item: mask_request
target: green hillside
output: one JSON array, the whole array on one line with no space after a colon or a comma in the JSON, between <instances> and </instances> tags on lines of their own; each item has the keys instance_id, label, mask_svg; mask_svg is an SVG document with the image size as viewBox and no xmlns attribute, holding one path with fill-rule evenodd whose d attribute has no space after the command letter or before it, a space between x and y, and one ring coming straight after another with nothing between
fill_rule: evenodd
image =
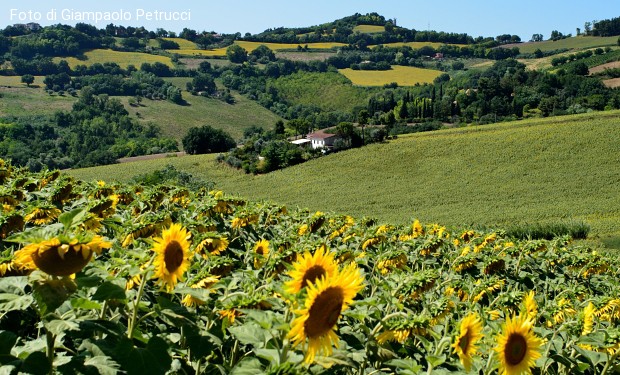
<instances>
[{"instance_id":1,"label":"green hillside","mask_svg":"<svg viewBox=\"0 0 620 375\"><path fill-rule=\"evenodd\" d=\"M280 117L255 102L243 96L233 92L235 104L228 104L218 99L192 95L184 90L182 94L187 105L180 106L169 101L160 101L144 100L140 107L132 107L128 105L129 97L123 97L122 101L130 114L135 115L145 122L150 122L158 124L162 130L163 135L171 137L180 141L191 127L207 125L224 130L234 138L238 138L243 134L243 130L254 125L267 129L273 127ZM190 78L167 78L166 80L171 82L180 88L184 89L185 83Z\"/></svg>"},{"instance_id":2,"label":"green hillside","mask_svg":"<svg viewBox=\"0 0 620 375\"><path fill-rule=\"evenodd\" d=\"M153 161L69 171L72 175L86 179L127 180L138 174L158 169L169 163L215 183L218 188L252 199L266 199L286 204L360 216L372 216L384 221L403 223L415 217L427 222L439 222L450 225L486 225L578 219L588 221L595 234L619 236L620 232L620 198L617 187L620 176L620 169L613 168L620 153L620 129L616 121L620 111L607 112L461 128L403 136L396 140L328 156L277 172L253 177L217 164L214 155L162 159Z\"/></svg>"},{"instance_id":3,"label":"green hillside","mask_svg":"<svg viewBox=\"0 0 620 375\"><path fill-rule=\"evenodd\" d=\"M271 128L280 117L251 100L234 92L235 104L229 104L217 99L191 95L184 90L183 97L188 104L181 106L165 100L143 100L140 106L134 108L128 104L129 97L119 97L127 110L141 121L145 123L154 123L160 126L164 136L175 138L180 141L190 127L208 125L224 130L236 138L241 136L244 129L254 125L264 128ZM69 95L50 95L45 92L41 77L36 77L35 84L40 87L28 87L20 82L20 77L0 77L0 94L3 98L0 102L0 117L7 116L23 116L25 112L46 115L51 115L60 110L70 111L73 104L77 99ZM166 78L172 83L183 89L188 78Z\"/></svg>"},{"instance_id":4,"label":"green hillside","mask_svg":"<svg viewBox=\"0 0 620 375\"><path fill-rule=\"evenodd\" d=\"M592 48L596 47L613 46L617 45L617 36L607 37L579 36L577 37L572 37L554 41L550 40L538 42L532 42L508 45L508 47L512 47L517 46L521 53L534 53L535 50L539 49L544 52L547 51L551 51L561 49L571 49L571 50Z\"/></svg>"}]
</instances>

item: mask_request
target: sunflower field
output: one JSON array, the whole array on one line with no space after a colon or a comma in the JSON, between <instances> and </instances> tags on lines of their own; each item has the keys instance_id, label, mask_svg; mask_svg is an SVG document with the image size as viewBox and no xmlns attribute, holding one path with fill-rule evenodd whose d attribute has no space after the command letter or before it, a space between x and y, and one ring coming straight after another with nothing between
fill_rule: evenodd
<instances>
[{"instance_id":1,"label":"sunflower field","mask_svg":"<svg viewBox=\"0 0 620 375\"><path fill-rule=\"evenodd\" d=\"M416 220L405 226L383 224L371 219L329 213L289 210L276 204L248 201L219 192L165 185L151 187L80 181L56 171L31 172L0 160L0 374L46 374L321 374L437 374L460 373L493 374L608 374L620 372L620 304L617 259L608 258L563 236L550 240L518 240L507 237L503 230L455 229Z\"/></svg>"}]
</instances>

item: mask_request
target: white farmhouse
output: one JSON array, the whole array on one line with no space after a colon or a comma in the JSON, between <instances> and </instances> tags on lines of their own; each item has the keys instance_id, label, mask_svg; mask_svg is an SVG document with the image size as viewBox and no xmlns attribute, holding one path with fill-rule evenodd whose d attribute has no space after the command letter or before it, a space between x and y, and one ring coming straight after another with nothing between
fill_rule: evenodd
<instances>
[{"instance_id":1,"label":"white farmhouse","mask_svg":"<svg viewBox=\"0 0 620 375\"><path fill-rule=\"evenodd\" d=\"M334 134L324 133L326 132L320 130L309 134L305 137L310 140L313 149L323 148L327 149L333 147L334 142L339 138L338 135Z\"/></svg>"}]
</instances>

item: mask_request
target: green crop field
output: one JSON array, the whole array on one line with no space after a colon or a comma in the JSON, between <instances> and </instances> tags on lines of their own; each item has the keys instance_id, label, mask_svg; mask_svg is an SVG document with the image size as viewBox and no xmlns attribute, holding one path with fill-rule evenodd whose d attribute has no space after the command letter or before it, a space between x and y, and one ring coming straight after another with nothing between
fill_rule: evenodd
<instances>
[{"instance_id":1,"label":"green crop field","mask_svg":"<svg viewBox=\"0 0 620 375\"><path fill-rule=\"evenodd\" d=\"M449 225L507 225L524 222L546 222L571 219L584 220L592 226L593 233L611 241L620 241L620 197L617 186L620 176L620 169L615 167L620 150L620 127L616 124L620 111L605 112L453 129L402 136L397 140L331 155L267 175L251 176L216 163L214 155L190 156L69 171L71 175L88 180L103 179L126 181L139 174L158 169L169 163L214 183L218 188L252 199L266 199L293 206L377 218L382 221L405 223L415 217L426 222L438 222Z\"/></svg>"},{"instance_id":2,"label":"green crop field","mask_svg":"<svg viewBox=\"0 0 620 375\"><path fill-rule=\"evenodd\" d=\"M163 63L173 68L173 64L170 57L137 52L124 52L100 49L96 49L85 52L83 58L67 57L61 58L57 57L53 59L56 63L61 60L66 60L72 69L73 68L78 65L84 65L89 66L96 63L114 62L125 69L128 65L133 65L139 68L142 63L153 63L158 62Z\"/></svg>"},{"instance_id":3,"label":"green crop field","mask_svg":"<svg viewBox=\"0 0 620 375\"><path fill-rule=\"evenodd\" d=\"M435 78L443 73L437 70L417 68L418 67L396 66L392 66L392 70L378 71L343 69L338 71L352 81L353 84L363 86L382 86L394 82L398 83L399 86L412 86L416 84L432 83Z\"/></svg>"},{"instance_id":4,"label":"green crop field","mask_svg":"<svg viewBox=\"0 0 620 375\"><path fill-rule=\"evenodd\" d=\"M547 51L551 51L561 49L585 49L597 47L612 46L617 45L618 36L604 37L578 36L580 37L571 37L556 41L549 40L540 42L531 42L507 45L507 47L518 47L521 53L533 53L537 48L544 52Z\"/></svg>"},{"instance_id":5,"label":"green crop field","mask_svg":"<svg viewBox=\"0 0 620 375\"><path fill-rule=\"evenodd\" d=\"M436 49L447 43L431 42L395 42L391 43L386 43L382 46L394 48L408 46L414 49L418 49L426 46L430 46ZM460 46L464 46L466 45L448 43L448 45ZM370 46L370 48L374 48L377 46Z\"/></svg>"},{"instance_id":6,"label":"green crop field","mask_svg":"<svg viewBox=\"0 0 620 375\"><path fill-rule=\"evenodd\" d=\"M368 34L385 32L385 28L384 26L372 25L359 25L355 27L354 26L353 32L366 33Z\"/></svg>"},{"instance_id":7,"label":"green crop field","mask_svg":"<svg viewBox=\"0 0 620 375\"><path fill-rule=\"evenodd\" d=\"M184 90L182 94L188 105L181 106L168 101L160 101L144 100L139 107L128 106L128 97L122 97L121 100L132 116L137 116L141 121L154 123L159 125L164 135L176 139L180 142L190 127L208 125L224 130L235 138L241 137L244 129L253 125L265 128L272 128L279 117L255 102L233 92L236 102L235 104L228 104L218 99L193 96ZM189 78L167 78L166 80L171 82L183 90Z\"/></svg>"},{"instance_id":8,"label":"green crop field","mask_svg":"<svg viewBox=\"0 0 620 375\"><path fill-rule=\"evenodd\" d=\"M288 76L282 77L276 80L272 81L282 98L288 102L294 104L313 105L328 111L342 111L347 112L358 106L365 106L372 89L370 89L353 86L347 78L335 72L319 73L304 73L300 72Z\"/></svg>"}]
</instances>

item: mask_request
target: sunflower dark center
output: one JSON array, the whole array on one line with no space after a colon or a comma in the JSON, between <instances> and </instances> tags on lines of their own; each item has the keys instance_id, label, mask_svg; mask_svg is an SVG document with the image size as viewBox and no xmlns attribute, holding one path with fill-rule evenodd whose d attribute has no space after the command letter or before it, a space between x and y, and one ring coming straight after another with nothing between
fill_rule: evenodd
<instances>
[{"instance_id":1,"label":"sunflower dark center","mask_svg":"<svg viewBox=\"0 0 620 375\"><path fill-rule=\"evenodd\" d=\"M509 336L505 348L505 359L507 363L513 366L520 364L526 356L527 348L527 342L525 338L520 334L514 333Z\"/></svg>"},{"instance_id":2,"label":"sunflower dark center","mask_svg":"<svg viewBox=\"0 0 620 375\"><path fill-rule=\"evenodd\" d=\"M307 286L309 283L313 283L318 279L325 275L326 273L325 269L320 265L315 265L311 267L304 273L304 274L302 282L302 288Z\"/></svg>"},{"instance_id":3,"label":"sunflower dark center","mask_svg":"<svg viewBox=\"0 0 620 375\"><path fill-rule=\"evenodd\" d=\"M265 255L266 252L264 247L265 246L261 245L256 248L256 253L260 255Z\"/></svg>"},{"instance_id":4,"label":"sunflower dark center","mask_svg":"<svg viewBox=\"0 0 620 375\"><path fill-rule=\"evenodd\" d=\"M165 249L164 254L164 260L167 271L171 273L176 271L181 265L183 261L184 255L182 247L177 241L173 240L168 243Z\"/></svg>"},{"instance_id":5,"label":"sunflower dark center","mask_svg":"<svg viewBox=\"0 0 620 375\"><path fill-rule=\"evenodd\" d=\"M461 349L463 353L467 353L468 347L469 349L470 339L470 332L468 329L467 332L459 339L459 343L458 344Z\"/></svg>"},{"instance_id":6,"label":"sunflower dark center","mask_svg":"<svg viewBox=\"0 0 620 375\"><path fill-rule=\"evenodd\" d=\"M319 294L315 299L308 313L309 317L304 324L304 331L309 338L317 338L329 332L336 323L340 315L342 309L344 293L341 287L329 287Z\"/></svg>"}]
</instances>

